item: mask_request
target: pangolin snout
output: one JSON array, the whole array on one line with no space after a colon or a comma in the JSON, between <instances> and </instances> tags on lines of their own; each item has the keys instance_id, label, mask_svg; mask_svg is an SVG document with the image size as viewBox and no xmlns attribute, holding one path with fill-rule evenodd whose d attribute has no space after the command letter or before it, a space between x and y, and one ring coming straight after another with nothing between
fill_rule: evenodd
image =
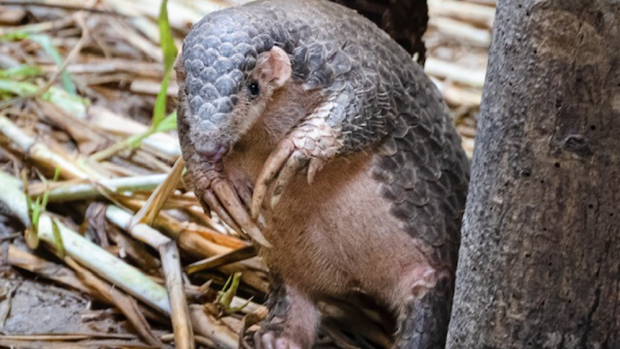
<instances>
[{"instance_id":1,"label":"pangolin snout","mask_svg":"<svg viewBox=\"0 0 620 349\"><path fill-rule=\"evenodd\" d=\"M187 114L182 116L179 122L186 129L190 136L185 139L190 147L194 150L196 157L195 161L213 163L221 162L222 160L231 150L233 141L230 136L225 130L230 128L229 122L230 114L217 113L218 115L209 114L207 118L192 113L190 107Z\"/></svg>"},{"instance_id":2,"label":"pangolin snout","mask_svg":"<svg viewBox=\"0 0 620 349\"><path fill-rule=\"evenodd\" d=\"M202 161L210 163L221 163L223 159L230 151L232 147L230 145L223 143L211 142L206 143L208 144L203 144L196 147L197 152L200 157Z\"/></svg>"}]
</instances>

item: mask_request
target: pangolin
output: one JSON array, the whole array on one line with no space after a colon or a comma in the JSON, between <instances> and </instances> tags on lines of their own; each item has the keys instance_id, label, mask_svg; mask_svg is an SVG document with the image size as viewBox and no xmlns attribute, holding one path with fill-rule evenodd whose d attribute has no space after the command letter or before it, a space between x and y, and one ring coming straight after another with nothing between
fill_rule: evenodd
<instances>
[{"instance_id":1,"label":"pangolin","mask_svg":"<svg viewBox=\"0 0 620 349\"><path fill-rule=\"evenodd\" d=\"M263 0L211 13L197 23L186 37L176 71L179 84L178 128L183 154L195 194L206 210L214 211L235 230L252 236L262 246L261 253L275 279L268 303L270 313L255 337L256 347L265 349L312 348L320 319L316 303L325 298L344 298L353 292L363 292L394 313L398 324L395 345L400 348L443 348L450 314L460 228L468 182L468 162L442 96L412 57L384 31L354 11L326 0Z\"/></svg>"}]
</instances>

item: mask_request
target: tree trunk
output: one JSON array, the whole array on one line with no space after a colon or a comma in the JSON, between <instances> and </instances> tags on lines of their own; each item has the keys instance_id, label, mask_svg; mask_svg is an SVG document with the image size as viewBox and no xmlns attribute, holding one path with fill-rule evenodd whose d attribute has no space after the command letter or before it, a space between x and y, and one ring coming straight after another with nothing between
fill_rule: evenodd
<instances>
[{"instance_id":1,"label":"tree trunk","mask_svg":"<svg viewBox=\"0 0 620 349\"><path fill-rule=\"evenodd\" d=\"M620 348L620 2L616 0L499 0L472 168L471 184L464 221L454 303L447 347L469 349L486 348Z\"/></svg>"}]
</instances>

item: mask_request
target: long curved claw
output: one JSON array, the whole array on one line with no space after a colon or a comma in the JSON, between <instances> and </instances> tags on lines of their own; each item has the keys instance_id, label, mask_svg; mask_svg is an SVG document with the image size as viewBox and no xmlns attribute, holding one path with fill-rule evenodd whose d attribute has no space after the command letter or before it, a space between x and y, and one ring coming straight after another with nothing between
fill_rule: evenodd
<instances>
[{"instance_id":1,"label":"long curved claw","mask_svg":"<svg viewBox=\"0 0 620 349\"><path fill-rule=\"evenodd\" d=\"M288 159L284 165L277 179L274 187L273 194L271 200L271 208L275 207L279 201L286 185L288 185L297 172L301 169L308 163L308 157L301 152L296 149Z\"/></svg>"},{"instance_id":2,"label":"long curved claw","mask_svg":"<svg viewBox=\"0 0 620 349\"><path fill-rule=\"evenodd\" d=\"M227 171L228 179L232 186L232 190L235 191L245 208L248 212L250 211L252 198L253 186L252 182L244 176L239 174L234 171Z\"/></svg>"},{"instance_id":3,"label":"long curved claw","mask_svg":"<svg viewBox=\"0 0 620 349\"><path fill-rule=\"evenodd\" d=\"M203 209L203 211L207 214L209 218L212 218L211 209L209 205L206 201L203 194L203 197L197 197L198 201Z\"/></svg>"},{"instance_id":4,"label":"long curved claw","mask_svg":"<svg viewBox=\"0 0 620 349\"><path fill-rule=\"evenodd\" d=\"M249 187L245 185L241 184L242 185L234 185L234 188L238 195L242 203L245 207L247 211L249 211L251 207L252 195L252 189Z\"/></svg>"},{"instance_id":5,"label":"long curved claw","mask_svg":"<svg viewBox=\"0 0 620 349\"><path fill-rule=\"evenodd\" d=\"M235 192L228 181L220 180L213 184L212 189L226 211L233 217L235 222L253 239L260 244L266 247L272 247L272 246L263 235L260 230L252 220Z\"/></svg>"},{"instance_id":6,"label":"long curved claw","mask_svg":"<svg viewBox=\"0 0 620 349\"><path fill-rule=\"evenodd\" d=\"M264 200L269 184L270 184L287 161L289 157L295 149L295 146L291 140L283 140L278 146L270 155L266 161L256 182L251 207L251 216L253 219L257 219L259 215L261 205Z\"/></svg>"},{"instance_id":7,"label":"long curved claw","mask_svg":"<svg viewBox=\"0 0 620 349\"><path fill-rule=\"evenodd\" d=\"M217 197L213 191L208 190L203 193L201 203L204 209L205 205L210 211L214 211L219 217L223 221L228 225L236 232L240 234L243 234L242 230L236 223L234 219L233 219L222 205Z\"/></svg>"},{"instance_id":8,"label":"long curved claw","mask_svg":"<svg viewBox=\"0 0 620 349\"><path fill-rule=\"evenodd\" d=\"M251 199L251 195L247 187L245 192L238 192L229 179L224 176L223 167L221 163L211 163L194 171L200 171L200 175L197 180L196 193L205 212L214 211L220 218L224 222L240 235L248 236L258 243L266 247L272 247L256 224L250 217L248 211L248 203ZM244 205L242 201L246 202Z\"/></svg>"},{"instance_id":9,"label":"long curved claw","mask_svg":"<svg viewBox=\"0 0 620 349\"><path fill-rule=\"evenodd\" d=\"M321 170L323 167L325 163L322 159L318 158L311 158L310 161L308 168L307 179L309 185L311 185L317 172Z\"/></svg>"}]
</instances>

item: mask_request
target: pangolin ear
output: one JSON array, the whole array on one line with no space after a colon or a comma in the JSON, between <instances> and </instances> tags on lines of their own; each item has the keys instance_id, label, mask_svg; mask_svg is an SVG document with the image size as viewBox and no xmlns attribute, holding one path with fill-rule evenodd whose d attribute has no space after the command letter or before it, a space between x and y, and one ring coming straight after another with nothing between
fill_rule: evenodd
<instances>
[{"instance_id":1,"label":"pangolin ear","mask_svg":"<svg viewBox=\"0 0 620 349\"><path fill-rule=\"evenodd\" d=\"M276 89L282 87L289 79L292 73L291 63L285 51L278 47L274 46L271 50L260 54L257 61L257 67L256 71L260 80L269 83L273 84Z\"/></svg>"}]
</instances>

